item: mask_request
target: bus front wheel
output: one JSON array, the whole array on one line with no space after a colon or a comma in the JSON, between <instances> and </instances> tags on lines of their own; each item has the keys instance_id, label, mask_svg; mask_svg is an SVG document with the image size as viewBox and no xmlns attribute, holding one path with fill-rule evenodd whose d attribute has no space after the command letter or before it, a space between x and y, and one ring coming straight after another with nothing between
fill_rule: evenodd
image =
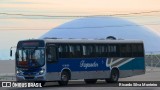
<instances>
[{"instance_id":1,"label":"bus front wheel","mask_svg":"<svg viewBox=\"0 0 160 90\"><path fill-rule=\"evenodd\" d=\"M67 71L63 71L61 74L61 81L58 81L58 82L60 86L64 86L68 85L69 77L69 73Z\"/></svg>"},{"instance_id":2,"label":"bus front wheel","mask_svg":"<svg viewBox=\"0 0 160 90\"><path fill-rule=\"evenodd\" d=\"M111 72L110 78L109 79L105 79L107 83L114 83L118 82L119 76L119 71L117 69L113 69Z\"/></svg>"},{"instance_id":3,"label":"bus front wheel","mask_svg":"<svg viewBox=\"0 0 160 90\"><path fill-rule=\"evenodd\" d=\"M97 79L84 79L85 83L88 84L95 84L97 81Z\"/></svg>"}]
</instances>

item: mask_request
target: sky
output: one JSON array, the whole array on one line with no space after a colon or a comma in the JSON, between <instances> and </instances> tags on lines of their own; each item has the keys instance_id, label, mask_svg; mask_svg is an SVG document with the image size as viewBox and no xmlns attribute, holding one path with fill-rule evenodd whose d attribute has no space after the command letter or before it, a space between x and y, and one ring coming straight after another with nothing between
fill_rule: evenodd
<instances>
[{"instance_id":1,"label":"sky","mask_svg":"<svg viewBox=\"0 0 160 90\"><path fill-rule=\"evenodd\" d=\"M0 0L0 43L1 41L0 48L0 60L7 60L12 58L9 55L9 53L10 47L15 46L19 40L30 39L39 37L50 30L51 29L56 27L66 22L68 22L75 19L78 19L78 17L73 18L73 17L69 18L63 17L53 17L33 16L34 15L55 16L73 16L94 15L109 15L118 14L135 13L153 11L160 11L160 0ZM115 16L117 17L126 19L136 23L144 25L155 33L160 35L160 12L152 12L154 13L142 14L133 15L121 16ZM13 14L17 14L30 15L32 16L12 15L7 15L2 13Z\"/></svg>"}]
</instances>

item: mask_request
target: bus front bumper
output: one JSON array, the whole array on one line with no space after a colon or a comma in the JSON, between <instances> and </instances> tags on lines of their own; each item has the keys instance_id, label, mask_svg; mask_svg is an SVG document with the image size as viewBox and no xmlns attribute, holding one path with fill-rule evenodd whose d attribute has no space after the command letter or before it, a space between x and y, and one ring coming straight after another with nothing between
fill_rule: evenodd
<instances>
[{"instance_id":1,"label":"bus front bumper","mask_svg":"<svg viewBox=\"0 0 160 90\"><path fill-rule=\"evenodd\" d=\"M44 76L45 75L33 76L32 77L26 76L20 76L16 75L16 80L19 81L45 81L46 80Z\"/></svg>"}]
</instances>

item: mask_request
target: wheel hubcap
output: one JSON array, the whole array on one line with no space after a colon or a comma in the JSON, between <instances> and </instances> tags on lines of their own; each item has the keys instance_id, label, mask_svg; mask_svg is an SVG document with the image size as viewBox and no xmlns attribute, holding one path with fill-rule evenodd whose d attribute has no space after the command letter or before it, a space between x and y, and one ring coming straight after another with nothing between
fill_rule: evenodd
<instances>
[{"instance_id":1,"label":"wheel hubcap","mask_svg":"<svg viewBox=\"0 0 160 90\"><path fill-rule=\"evenodd\" d=\"M117 75L116 73L113 73L112 77L114 81L116 81L118 76Z\"/></svg>"},{"instance_id":2,"label":"wheel hubcap","mask_svg":"<svg viewBox=\"0 0 160 90\"><path fill-rule=\"evenodd\" d=\"M62 81L67 81L68 79L66 75L62 75Z\"/></svg>"}]
</instances>

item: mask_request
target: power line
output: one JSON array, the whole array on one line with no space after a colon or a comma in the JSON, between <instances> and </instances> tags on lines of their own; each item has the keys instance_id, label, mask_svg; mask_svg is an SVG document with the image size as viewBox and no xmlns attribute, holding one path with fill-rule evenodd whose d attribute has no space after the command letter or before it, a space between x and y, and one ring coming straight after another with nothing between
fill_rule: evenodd
<instances>
[{"instance_id":1,"label":"power line","mask_svg":"<svg viewBox=\"0 0 160 90\"><path fill-rule=\"evenodd\" d=\"M49 30L53 28L24 28L12 27L6 27L8 28L3 27L1 28L0 26L0 30Z\"/></svg>"},{"instance_id":2,"label":"power line","mask_svg":"<svg viewBox=\"0 0 160 90\"><path fill-rule=\"evenodd\" d=\"M5 13L0 13L2 15L16 16L27 16L32 17L30 16L35 17L41 17L54 18L72 18L85 17L89 17L102 16L122 16L135 15L143 14L156 13L160 13L160 10L156 10L158 11L149 11L141 12L129 13L115 14L110 14L106 15L108 14L104 15L78 15L80 16L76 15L66 15L62 16L50 15L42 15L38 14L40 15L36 14L38 15L30 14L25 14L17 13L19 14Z\"/></svg>"},{"instance_id":3,"label":"power line","mask_svg":"<svg viewBox=\"0 0 160 90\"><path fill-rule=\"evenodd\" d=\"M136 26L134 27L139 26L152 25L160 25L160 24L156 24L152 23L154 24L149 23L151 24L147 24L133 25L113 25L101 26L87 27L71 27L57 28L53 28L56 29L81 29L92 28L94 29L99 28L112 28L116 27L114 28L119 27L129 27ZM27 28L29 29L19 28L0 28L0 30L51 30L46 28L42 29L43 28L39 29L41 28L29 28L31 29Z\"/></svg>"},{"instance_id":4,"label":"power line","mask_svg":"<svg viewBox=\"0 0 160 90\"><path fill-rule=\"evenodd\" d=\"M144 26L144 25L108 25L108 26L95 26L95 27L65 27L63 28L63 27L62 28L60 27L60 28L55 28L55 29L85 29L85 28L93 28L93 29L96 29L96 28L116 28L116 27L134 27L134 26ZM156 25L160 25L160 24L156 24ZM150 24L150 25L153 25L153 24ZM155 25L155 24L154 25Z\"/></svg>"}]
</instances>

